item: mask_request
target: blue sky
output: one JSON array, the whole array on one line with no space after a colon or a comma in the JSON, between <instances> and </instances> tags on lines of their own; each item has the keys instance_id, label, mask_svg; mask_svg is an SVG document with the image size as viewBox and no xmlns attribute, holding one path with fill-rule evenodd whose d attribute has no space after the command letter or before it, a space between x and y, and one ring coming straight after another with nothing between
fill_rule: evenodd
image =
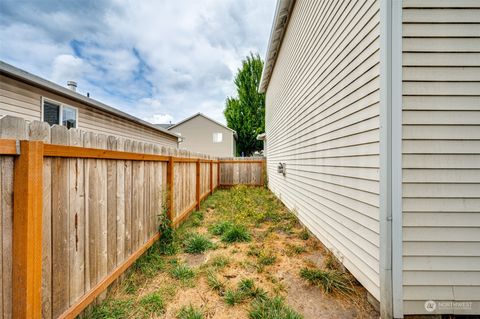
<instances>
[{"instance_id":1,"label":"blue sky","mask_svg":"<svg viewBox=\"0 0 480 319\"><path fill-rule=\"evenodd\" d=\"M224 102L227 96L234 94L233 77L243 58L250 52L257 52L264 57L275 7L275 0L91 0L75 1L39 0L35 1L13 0L0 0L0 59L6 62L64 86L67 80L77 80L78 91L83 94L90 93L91 97L153 123L176 122L197 112L202 112L221 122L225 122L223 115Z\"/></svg>"}]
</instances>

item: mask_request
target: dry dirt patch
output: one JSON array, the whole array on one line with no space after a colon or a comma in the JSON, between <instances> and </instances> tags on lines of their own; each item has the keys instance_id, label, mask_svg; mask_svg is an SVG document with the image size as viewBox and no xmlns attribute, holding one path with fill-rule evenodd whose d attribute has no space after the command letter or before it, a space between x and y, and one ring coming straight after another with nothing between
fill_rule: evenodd
<instances>
[{"instance_id":1,"label":"dry dirt patch","mask_svg":"<svg viewBox=\"0 0 480 319\"><path fill-rule=\"evenodd\" d=\"M194 214L177 232L173 243L176 253L169 256L161 256L161 260L152 258L156 266L153 274L140 267L136 267L121 284L111 291L106 301L91 314L90 318L175 318L188 319L196 317L178 317L182 308L191 306L204 318L260 318L251 313L254 301L279 296L283 299L283 306L291 308L293 315L280 318L303 318L307 319L330 318L378 318L378 314L366 300L366 291L350 276L352 290L349 294L337 293L325 293L320 286L311 284L300 276L300 269L305 268L326 270L337 267L339 271L343 271L317 239L308 235L296 219L268 190L243 187L238 187L228 190L220 190L203 203L201 211ZM239 225L247 230L249 237L247 241L227 242L233 238L242 238L242 230L229 237L212 229L222 223ZM185 242L199 234L213 245L209 248L197 254L185 253ZM156 300L152 294L160 296L162 305L150 306L147 301ZM247 291L239 287L250 280L254 287Z\"/></svg>"}]
</instances>

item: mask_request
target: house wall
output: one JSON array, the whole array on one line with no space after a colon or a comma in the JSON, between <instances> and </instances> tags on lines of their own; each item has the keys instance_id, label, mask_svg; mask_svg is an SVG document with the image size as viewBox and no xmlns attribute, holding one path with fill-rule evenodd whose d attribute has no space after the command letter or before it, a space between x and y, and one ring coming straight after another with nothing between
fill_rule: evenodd
<instances>
[{"instance_id":1,"label":"house wall","mask_svg":"<svg viewBox=\"0 0 480 319\"><path fill-rule=\"evenodd\" d=\"M480 1L403 0L403 268L404 314L426 314L425 300L437 301L437 313L480 313ZM472 301L471 307L466 305L454 311L451 306L441 307L438 301Z\"/></svg>"},{"instance_id":2,"label":"house wall","mask_svg":"<svg viewBox=\"0 0 480 319\"><path fill-rule=\"evenodd\" d=\"M159 131L97 109L44 90L35 87L10 78L0 74L0 116L5 115L9 115L23 118L29 121L37 120L41 120L41 101L42 97L48 98L78 108L78 128L87 131L137 140L175 148L177 147L177 139L169 135Z\"/></svg>"},{"instance_id":3,"label":"house wall","mask_svg":"<svg viewBox=\"0 0 480 319\"><path fill-rule=\"evenodd\" d=\"M267 163L269 187L289 208L296 211L301 221L330 249L336 254L347 268L375 298L379 299L379 100L379 1L329 1L297 0L293 10L266 93L266 132L268 139L268 152ZM286 176L277 173L278 162L286 163Z\"/></svg>"},{"instance_id":4,"label":"house wall","mask_svg":"<svg viewBox=\"0 0 480 319\"><path fill-rule=\"evenodd\" d=\"M179 147L191 151L222 157L228 157L235 156L235 140L232 131L202 116L197 116L170 129L173 132L180 133L185 139L180 145ZM220 143L213 143L213 133L223 133L223 141Z\"/></svg>"}]
</instances>

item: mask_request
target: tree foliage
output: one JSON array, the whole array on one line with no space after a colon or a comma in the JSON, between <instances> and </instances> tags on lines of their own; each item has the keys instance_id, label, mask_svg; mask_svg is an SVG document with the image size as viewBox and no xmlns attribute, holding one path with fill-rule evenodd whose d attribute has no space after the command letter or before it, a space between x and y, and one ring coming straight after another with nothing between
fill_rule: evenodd
<instances>
[{"instance_id":1,"label":"tree foliage","mask_svg":"<svg viewBox=\"0 0 480 319\"><path fill-rule=\"evenodd\" d=\"M238 135L237 146L237 155L241 155L243 151L245 156L251 156L255 151L263 149L263 142L256 139L257 135L265 131L265 95L262 93L258 93L258 89L263 68L263 62L259 55L251 53L242 62L241 68L239 68L234 81L237 91L237 97L228 97L226 101L226 107L224 111L228 127L236 131Z\"/></svg>"}]
</instances>

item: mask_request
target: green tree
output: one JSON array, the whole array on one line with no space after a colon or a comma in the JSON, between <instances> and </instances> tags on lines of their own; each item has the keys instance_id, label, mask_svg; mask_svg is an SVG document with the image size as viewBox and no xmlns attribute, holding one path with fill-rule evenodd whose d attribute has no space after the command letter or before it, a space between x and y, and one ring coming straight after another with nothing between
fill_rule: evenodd
<instances>
[{"instance_id":1,"label":"green tree","mask_svg":"<svg viewBox=\"0 0 480 319\"><path fill-rule=\"evenodd\" d=\"M234 81L237 91L237 97L228 97L226 101L226 106L224 112L228 127L236 131L238 135L237 146L237 155L241 155L243 151L246 156L251 156L255 151L263 149L262 142L256 139L257 135L265 131L265 95L262 93L258 93L258 89L263 69L263 62L259 55L251 53L242 62L242 66L238 70Z\"/></svg>"}]
</instances>

